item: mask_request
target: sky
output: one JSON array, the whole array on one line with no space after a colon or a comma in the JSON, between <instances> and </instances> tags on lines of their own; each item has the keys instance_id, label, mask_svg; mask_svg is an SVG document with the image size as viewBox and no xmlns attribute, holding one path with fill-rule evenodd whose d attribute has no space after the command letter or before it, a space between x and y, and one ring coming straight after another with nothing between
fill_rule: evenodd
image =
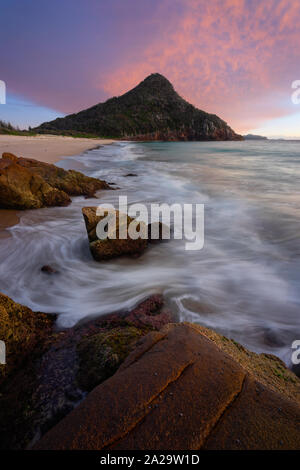
<instances>
[{"instance_id":1,"label":"sky","mask_svg":"<svg viewBox=\"0 0 300 470\"><path fill-rule=\"evenodd\" d=\"M292 82L300 79L300 0L63 0L0 0L0 80L5 81L7 90L6 104L0 104L0 119L8 120L22 128L87 108L112 96L118 96L129 90L151 73L159 72L170 80L179 94L200 109L219 115L237 132L244 134L249 132L276 137L300 137L300 105L292 102Z\"/></svg>"}]
</instances>

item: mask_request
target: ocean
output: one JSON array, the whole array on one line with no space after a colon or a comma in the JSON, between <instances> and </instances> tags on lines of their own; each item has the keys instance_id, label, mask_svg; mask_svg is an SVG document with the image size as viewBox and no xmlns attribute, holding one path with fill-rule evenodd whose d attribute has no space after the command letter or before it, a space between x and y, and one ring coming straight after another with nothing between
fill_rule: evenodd
<instances>
[{"instance_id":1,"label":"ocean","mask_svg":"<svg viewBox=\"0 0 300 470\"><path fill-rule=\"evenodd\" d=\"M61 161L58 165L66 169L75 169L116 184L117 190L99 192L99 199L74 198L70 207L34 210L23 213L19 225L11 228L11 238L0 239L0 291L34 310L58 314L57 328L68 328L80 321L135 306L139 301L154 293L162 293L178 320L202 324L234 339L254 351L276 354L290 366L293 341L300 337L300 142L245 141L241 142L154 142L148 143L120 142L102 147ZM185 251L185 240L174 240L150 246L142 256L136 259L122 258L102 263L95 262L90 255L85 227L81 211L81 207L108 203L117 204L119 195L127 195L129 203L204 204L205 222L204 248L198 251ZM59 273L51 276L40 271L43 265L52 265Z\"/></svg>"}]
</instances>

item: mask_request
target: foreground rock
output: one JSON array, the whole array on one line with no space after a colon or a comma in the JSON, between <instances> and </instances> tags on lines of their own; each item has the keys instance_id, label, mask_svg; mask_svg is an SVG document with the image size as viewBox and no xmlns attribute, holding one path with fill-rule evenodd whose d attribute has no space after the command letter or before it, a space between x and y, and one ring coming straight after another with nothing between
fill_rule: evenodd
<instances>
[{"instance_id":1,"label":"foreground rock","mask_svg":"<svg viewBox=\"0 0 300 470\"><path fill-rule=\"evenodd\" d=\"M162 296L153 296L143 302L136 308L131 311L112 314L59 333L53 329L54 316L35 313L27 308L15 303L6 296L0 295L0 326L1 336L7 344L7 366L0 366L2 381L0 389L0 449L22 449L31 445L73 409L85 396L88 392L115 373L120 365L132 350L139 339L150 331L161 327L171 321L170 313L163 308Z\"/></svg>"},{"instance_id":2,"label":"foreground rock","mask_svg":"<svg viewBox=\"0 0 300 470\"><path fill-rule=\"evenodd\" d=\"M148 243L154 243L160 241L168 236L169 230L166 225L164 225L160 222L155 222L151 224L147 225L142 222L136 222L136 229L141 235L137 238L131 238L128 229L130 223L135 222L133 218L116 210L105 211L103 216L97 215L97 207L84 207L82 211L88 235L90 251L96 261L102 261L125 255L130 256L138 256L142 254L147 247ZM99 239L96 232L98 223L106 217L108 213L114 216L116 224L114 229L108 232L106 239ZM120 231L125 225L125 234L126 238L120 238ZM154 233L156 238L151 234Z\"/></svg>"},{"instance_id":3,"label":"foreground rock","mask_svg":"<svg viewBox=\"0 0 300 470\"><path fill-rule=\"evenodd\" d=\"M298 449L300 445L299 426L300 422L299 381L293 373L286 369L283 363L273 356L251 353L238 344L207 329L190 324L169 324L159 332L152 332L143 338L121 366L116 374L94 389L82 403L56 426L45 435L34 448L39 449L152 450L242 449Z\"/></svg>"},{"instance_id":4,"label":"foreground rock","mask_svg":"<svg viewBox=\"0 0 300 470\"><path fill-rule=\"evenodd\" d=\"M34 313L30 309L12 301L10 298L0 293L0 339L5 342L6 348L6 365L0 365L0 384L18 368L22 367L26 360L33 352L38 350L41 345L52 331L54 321L56 317L40 313Z\"/></svg>"},{"instance_id":5,"label":"foreground rock","mask_svg":"<svg viewBox=\"0 0 300 470\"><path fill-rule=\"evenodd\" d=\"M41 162L31 159L19 158L10 153L3 153L0 163L0 208L21 210L55 206L65 206L71 203L70 196L74 196L85 195L90 197L94 195L97 190L110 188L106 182L93 178L88 177L76 171L72 170L67 171L54 165Z\"/></svg>"}]
</instances>

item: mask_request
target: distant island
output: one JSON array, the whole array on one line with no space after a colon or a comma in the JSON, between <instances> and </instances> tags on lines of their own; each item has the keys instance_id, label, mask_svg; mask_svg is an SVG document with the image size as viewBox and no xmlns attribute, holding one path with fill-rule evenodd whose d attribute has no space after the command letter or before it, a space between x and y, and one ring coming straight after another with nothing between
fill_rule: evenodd
<instances>
[{"instance_id":1,"label":"distant island","mask_svg":"<svg viewBox=\"0 0 300 470\"><path fill-rule=\"evenodd\" d=\"M80 112L56 119L50 122L45 122L33 130L39 133L63 134L68 135L84 134L128 140L147 140L184 141L229 140L243 140L242 136L237 134L221 119L217 116L198 109L179 96L169 81L162 75L156 73L149 76L133 89L119 97L115 97Z\"/></svg>"},{"instance_id":2,"label":"distant island","mask_svg":"<svg viewBox=\"0 0 300 470\"><path fill-rule=\"evenodd\" d=\"M252 134L248 134L244 136L244 139L247 140L268 140L268 138L264 136L256 135Z\"/></svg>"}]
</instances>

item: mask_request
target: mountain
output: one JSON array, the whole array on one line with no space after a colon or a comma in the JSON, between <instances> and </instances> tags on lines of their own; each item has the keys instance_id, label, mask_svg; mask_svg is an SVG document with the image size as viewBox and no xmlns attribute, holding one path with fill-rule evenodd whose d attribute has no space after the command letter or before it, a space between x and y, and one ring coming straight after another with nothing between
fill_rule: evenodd
<instances>
[{"instance_id":1,"label":"mountain","mask_svg":"<svg viewBox=\"0 0 300 470\"><path fill-rule=\"evenodd\" d=\"M250 134L246 134L248 135L243 136L245 140L268 140L268 138L264 136Z\"/></svg>"},{"instance_id":2,"label":"mountain","mask_svg":"<svg viewBox=\"0 0 300 470\"><path fill-rule=\"evenodd\" d=\"M177 94L172 85L166 78L156 73L149 76L133 89L119 97L115 97L80 112L42 124L34 130L40 133L89 134L105 137L110 137L128 140L165 140L169 141L186 140L243 140L242 136L238 135L222 120L217 116L198 109L186 101Z\"/></svg>"}]
</instances>

